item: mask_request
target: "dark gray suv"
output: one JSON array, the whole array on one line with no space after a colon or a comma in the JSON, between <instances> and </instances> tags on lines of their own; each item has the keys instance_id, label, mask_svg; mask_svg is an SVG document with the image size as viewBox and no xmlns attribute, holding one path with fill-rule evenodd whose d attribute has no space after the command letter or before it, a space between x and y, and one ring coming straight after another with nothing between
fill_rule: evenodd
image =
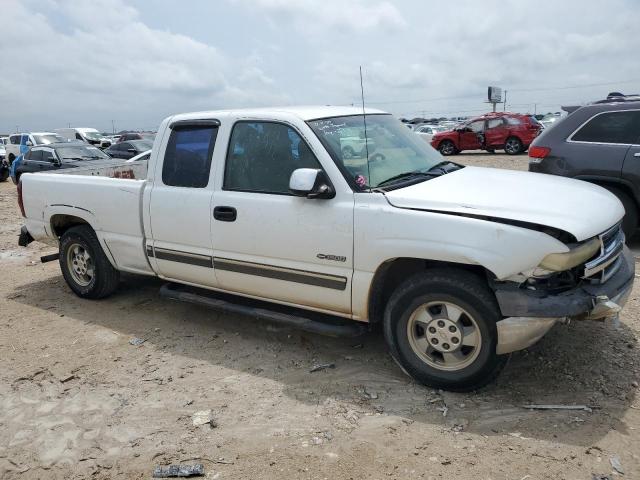
<instances>
[{"instance_id":1,"label":"dark gray suv","mask_svg":"<svg viewBox=\"0 0 640 480\"><path fill-rule=\"evenodd\" d=\"M557 175L579 179L600 185L615 194L623 204L626 212L623 222L623 229L628 240L634 234L638 226L638 216L640 201L640 97L611 96L606 100L581 107L536 138L529 149L529 171Z\"/></svg>"}]
</instances>

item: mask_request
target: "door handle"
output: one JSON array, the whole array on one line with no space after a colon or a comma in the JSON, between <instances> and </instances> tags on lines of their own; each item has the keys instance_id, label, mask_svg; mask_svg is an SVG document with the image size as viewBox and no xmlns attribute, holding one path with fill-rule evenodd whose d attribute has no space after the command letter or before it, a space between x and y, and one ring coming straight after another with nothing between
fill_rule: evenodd
<instances>
[{"instance_id":1,"label":"door handle","mask_svg":"<svg viewBox=\"0 0 640 480\"><path fill-rule=\"evenodd\" d=\"M237 212L236 208L228 206L218 206L214 208L213 215L216 220L228 222L232 222L236 220L237 216Z\"/></svg>"}]
</instances>

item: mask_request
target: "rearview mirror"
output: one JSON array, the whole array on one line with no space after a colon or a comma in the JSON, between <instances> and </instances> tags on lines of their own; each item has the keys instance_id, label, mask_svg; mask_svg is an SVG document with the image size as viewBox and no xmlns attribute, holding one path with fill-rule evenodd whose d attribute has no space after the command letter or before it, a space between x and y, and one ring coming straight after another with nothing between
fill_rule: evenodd
<instances>
[{"instance_id":1,"label":"rearview mirror","mask_svg":"<svg viewBox=\"0 0 640 480\"><path fill-rule=\"evenodd\" d=\"M301 168L293 171L290 178L289 189L293 195L300 196L312 199L327 199L335 197L335 191L324 171L320 169Z\"/></svg>"}]
</instances>

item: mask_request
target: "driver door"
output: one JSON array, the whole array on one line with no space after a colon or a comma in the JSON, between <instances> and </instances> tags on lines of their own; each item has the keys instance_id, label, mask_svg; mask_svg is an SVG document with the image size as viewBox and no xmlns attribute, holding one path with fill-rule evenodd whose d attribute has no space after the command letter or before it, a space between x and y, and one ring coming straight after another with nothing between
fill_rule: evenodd
<instances>
[{"instance_id":1,"label":"driver door","mask_svg":"<svg viewBox=\"0 0 640 480\"><path fill-rule=\"evenodd\" d=\"M212 233L216 276L222 288L232 292L343 313L351 313L351 281L353 265L353 218L354 202L353 193L337 192L335 197L330 199L312 199L292 195L289 190L289 179L294 170L300 168L322 169L321 164L298 131L288 124L271 121L237 121L233 126L222 177L217 179L213 200L213 216Z\"/></svg>"},{"instance_id":2,"label":"driver door","mask_svg":"<svg viewBox=\"0 0 640 480\"><path fill-rule=\"evenodd\" d=\"M482 143L481 145L479 134L483 134L485 128L485 124L484 120L479 120L467 124L465 129L460 135L460 150L473 150L482 148Z\"/></svg>"}]
</instances>

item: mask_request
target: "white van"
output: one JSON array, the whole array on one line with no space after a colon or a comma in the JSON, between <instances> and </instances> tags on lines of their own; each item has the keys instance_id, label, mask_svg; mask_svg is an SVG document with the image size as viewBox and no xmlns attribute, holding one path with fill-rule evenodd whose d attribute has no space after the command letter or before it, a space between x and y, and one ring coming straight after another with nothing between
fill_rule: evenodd
<instances>
[{"instance_id":1,"label":"white van","mask_svg":"<svg viewBox=\"0 0 640 480\"><path fill-rule=\"evenodd\" d=\"M112 142L106 138L95 128L64 128L60 129L56 129L55 132L62 136L71 140L79 140L102 148L106 148L110 146Z\"/></svg>"}]
</instances>

